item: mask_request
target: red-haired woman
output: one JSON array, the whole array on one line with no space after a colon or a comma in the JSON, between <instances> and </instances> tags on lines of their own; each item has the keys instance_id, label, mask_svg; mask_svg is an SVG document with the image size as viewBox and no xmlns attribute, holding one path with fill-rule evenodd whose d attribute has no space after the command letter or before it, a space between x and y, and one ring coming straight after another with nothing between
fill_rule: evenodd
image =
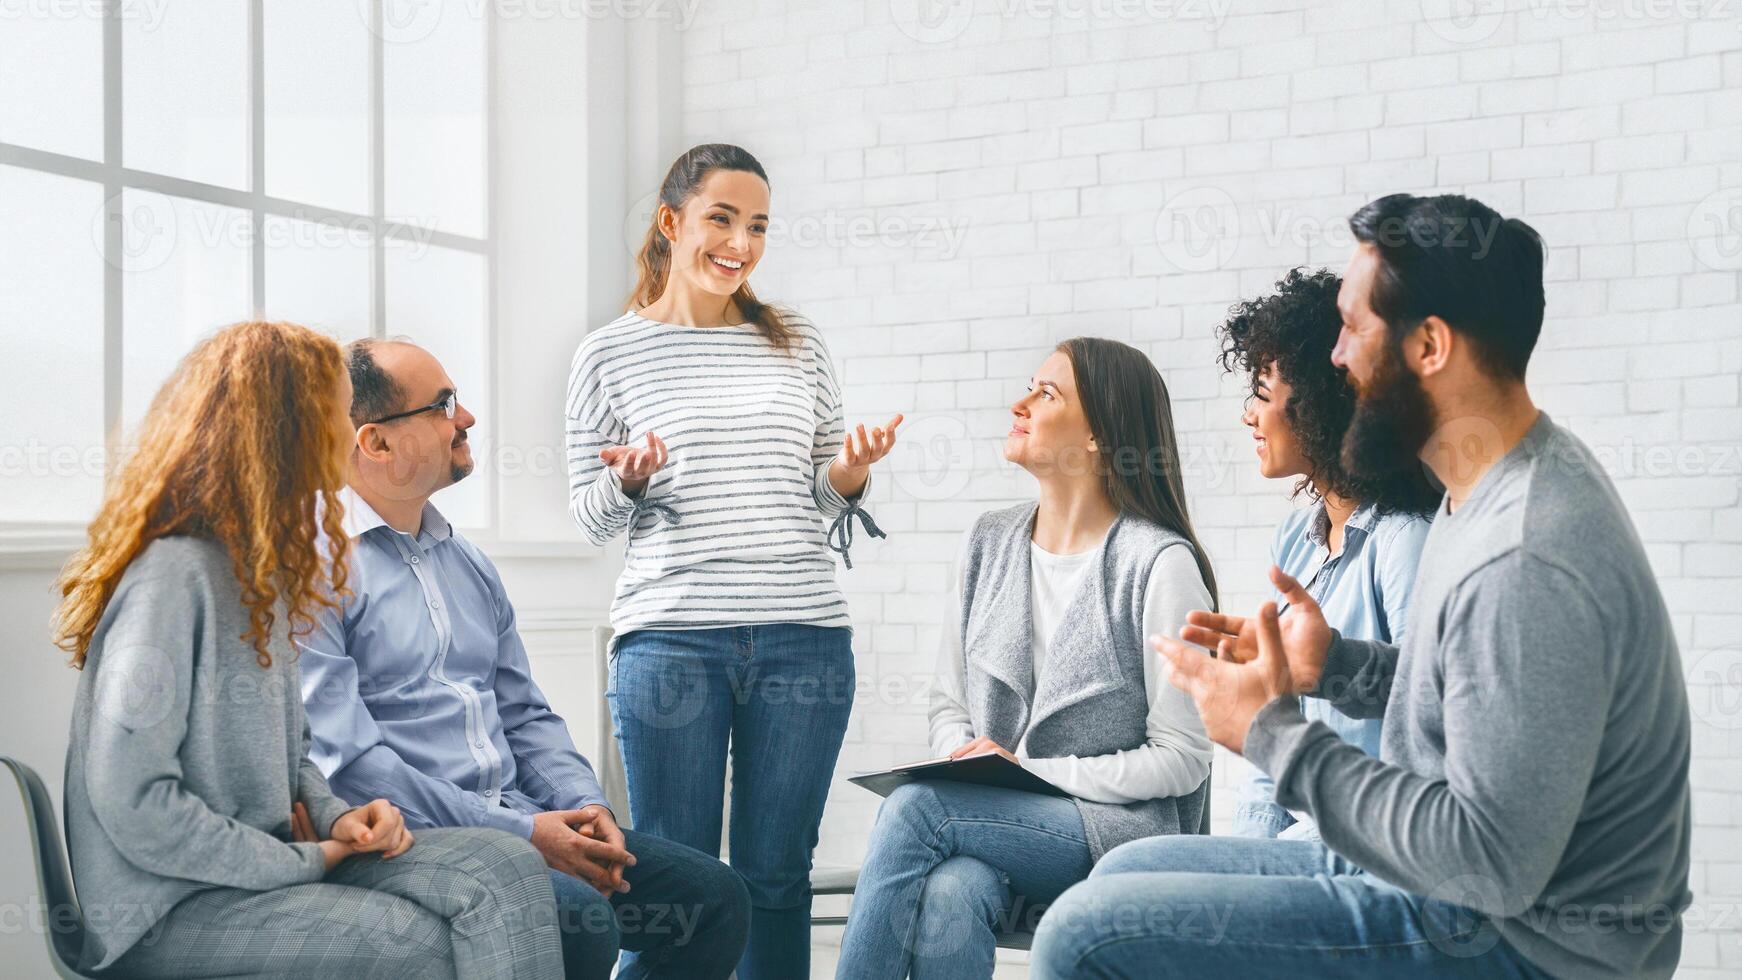
<instances>
[{"instance_id":1,"label":"red-haired woman","mask_svg":"<svg viewBox=\"0 0 1742 980\"><path fill-rule=\"evenodd\" d=\"M309 627L311 612L343 590L347 540L334 494L343 484L354 435L349 419L350 382L336 341L291 324L250 322L222 330L190 352L149 409L136 451L113 479L84 548L63 571L55 638L82 671L76 695L65 787L69 851L87 925L81 970L163 978L256 975L555 977L562 967L548 872L532 846L504 832L474 829L421 831L415 845L396 808L383 799L352 809L335 797L308 755L309 738L290 633Z\"/></svg>"}]
</instances>

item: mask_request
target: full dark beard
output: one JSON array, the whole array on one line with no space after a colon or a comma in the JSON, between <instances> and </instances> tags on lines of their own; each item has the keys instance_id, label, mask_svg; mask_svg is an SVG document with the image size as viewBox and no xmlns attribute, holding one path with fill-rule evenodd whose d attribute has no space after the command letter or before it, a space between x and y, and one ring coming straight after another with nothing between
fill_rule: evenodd
<instances>
[{"instance_id":1,"label":"full dark beard","mask_svg":"<svg viewBox=\"0 0 1742 980\"><path fill-rule=\"evenodd\" d=\"M1350 474L1363 481L1377 479L1420 464L1419 454L1434 429L1434 412L1418 377L1407 369L1397 348L1388 344L1385 354L1370 383L1365 386L1358 385L1355 410L1342 444L1342 464Z\"/></svg>"}]
</instances>

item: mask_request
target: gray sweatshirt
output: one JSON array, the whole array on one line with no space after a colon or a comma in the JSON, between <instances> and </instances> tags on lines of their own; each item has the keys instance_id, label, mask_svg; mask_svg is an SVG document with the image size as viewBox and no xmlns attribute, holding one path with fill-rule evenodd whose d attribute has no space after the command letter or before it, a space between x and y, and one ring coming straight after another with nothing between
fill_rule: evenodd
<instances>
[{"instance_id":1,"label":"gray sweatshirt","mask_svg":"<svg viewBox=\"0 0 1742 980\"><path fill-rule=\"evenodd\" d=\"M1665 605L1635 530L1606 474L1585 445L1544 414L1453 514L1440 509L1423 551L1404 647L1336 638L1318 692L1352 717L1384 716L1381 755L1371 759L1322 724L1306 722L1293 699L1280 699L1260 711L1245 739L1246 756L1277 781L1279 802L1313 815L1328 846L1389 884L1486 913L1504 939L1537 966L1559 977L1670 977L1680 954L1682 910L1688 906L1690 722L1678 651Z\"/></svg>"},{"instance_id":2,"label":"gray sweatshirt","mask_svg":"<svg viewBox=\"0 0 1742 980\"><path fill-rule=\"evenodd\" d=\"M320 880L325 870L318 843L288 843L292 802L303 801L321 837L349 806L331 793L324 778L307 756L309 741L297 667L281 613L271 645L272 666L263 670L246 640L247 615L228 555L218 543L174 536L152 542L127 568L95 632L75 697L65 784L67 836L72 867L88 930L80 968L88 972L107 966L147 935L174 905L200 890L215 887L267 890Z\"/></svg>"}]
</instances>

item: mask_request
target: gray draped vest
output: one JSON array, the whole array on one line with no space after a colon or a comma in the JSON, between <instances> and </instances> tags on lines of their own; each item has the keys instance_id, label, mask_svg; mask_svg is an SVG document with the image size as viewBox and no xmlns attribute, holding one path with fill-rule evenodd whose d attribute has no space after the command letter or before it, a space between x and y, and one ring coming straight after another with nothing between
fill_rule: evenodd
<instances>
[{"instance_id":1,"label":"gray draped vest","mask_svg":"<svg viewBox=\"0 0 1742 980\"><path fill-rule=\"evenodd\" d=\"M1100 756L1138 747L1147 742L1148 699L1143 677L1145 596L1149 577L1159 555L1168 547L1191 545L1180 535L1134 514L1117 517L1050 641L1044 671L1037 685L1032 660L1031 535L1038 504L1031 502L981 515L970 534L965 561L960 615L966 704L975 733L1013 750L1027 737L1026 754L1036 758ZM1190 794L1125 804L1105 804L1076 799L1093 859L1130 840L1156 835L1199 832L1208 790L1208 779Z\"/></svg>"}]
</instances>

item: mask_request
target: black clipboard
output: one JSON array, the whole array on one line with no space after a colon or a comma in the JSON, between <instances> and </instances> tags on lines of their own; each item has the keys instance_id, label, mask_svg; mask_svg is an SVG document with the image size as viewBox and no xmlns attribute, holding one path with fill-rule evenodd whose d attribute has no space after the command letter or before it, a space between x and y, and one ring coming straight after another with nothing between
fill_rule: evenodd
<instances>
[{"instance_id":1,"label":"black clipboard","mask_svg":"<svg viewBox=\"0 0 1742 980\"><path fill-rule=\"evenodd\" d=\"M1009 789L1067 798L1067 792L994 751L955 759L943 758L896 767L886 771L860 774L849 777L849 781L887 798L898 787L911 782L931 780L947 780Z\"/></svg>"}]
</instances>

